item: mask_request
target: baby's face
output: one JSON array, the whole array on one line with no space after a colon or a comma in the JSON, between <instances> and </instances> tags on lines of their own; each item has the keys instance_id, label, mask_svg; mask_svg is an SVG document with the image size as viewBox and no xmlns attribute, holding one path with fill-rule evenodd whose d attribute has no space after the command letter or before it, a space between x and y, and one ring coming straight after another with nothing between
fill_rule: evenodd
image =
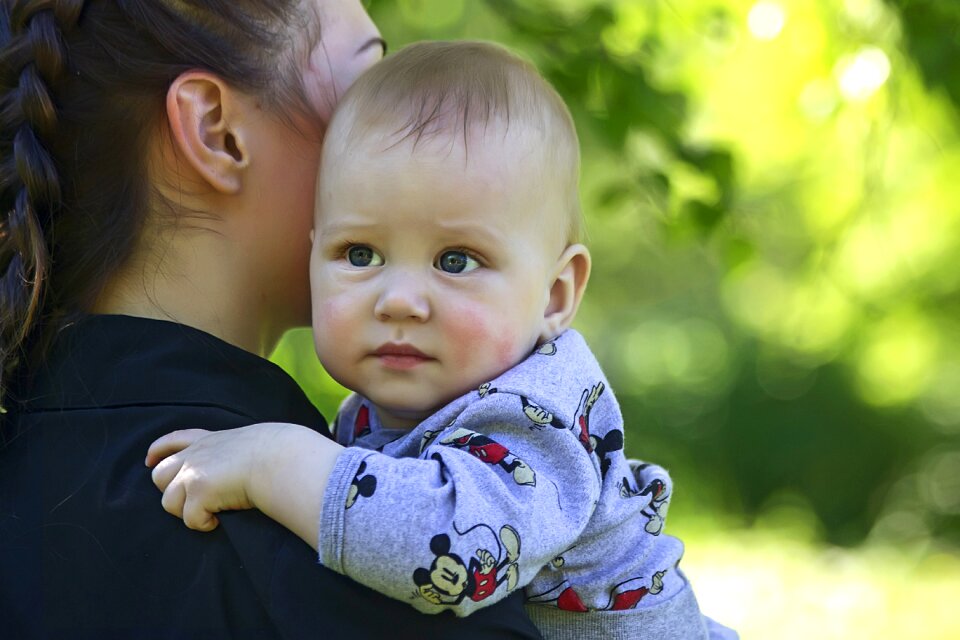
<instances>
[{"instance_id":1,"label":"baby's face","mask_svg":"<svg viewBox=\"0 0 960 640\"><path fill-rule=\"evenodd\" d=\"M310 270L316 351L323 365L338 382L372 399L387 426L411 426L449 401L491 379L522 360L546 331L543 321L560 256L565 246L566 226L553 193L561 191L545 181L537 165L541 155L525 153L522 145L498 133L470 143L468 159L461 141L422 141L414 152L409 141L385 150L383 141L374 136L334 155L321 172Z\"/></svg>"}]
</instances>

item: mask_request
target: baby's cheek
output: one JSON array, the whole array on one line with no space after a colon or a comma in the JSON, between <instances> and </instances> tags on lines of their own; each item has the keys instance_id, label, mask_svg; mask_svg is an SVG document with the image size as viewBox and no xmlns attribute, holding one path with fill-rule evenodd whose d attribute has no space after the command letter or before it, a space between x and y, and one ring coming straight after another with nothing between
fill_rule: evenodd
<instances>
[{"instance_id":1,"label":"baby's cheek","mask_svg":"<svg viewBox=\"0 0 960 640\"><path fill-rule=\"evenodd\" d=\"M321 359L321 363L328 368L336 363L338 352L350 343L350 339L355 335L357 326L355 314L351 314L351 305L342 299L332 298L313 303L313 319L312 323L317 354Z\"/></svg>"},{"instance_id":2,"label":"baby's cheek","mask_svg":"<svg viewBox=\"0 0 960 640\"><path fill-rule=\"evenodd\" d=\"M331 334L338 331L343 321L343 304L334 299L326 299L313 302L313 309L312 326L316 335L318 340L331 340Z\"/></svg>"},{"instance_id":3,"label":"baby's cheek","mask_svg":"<svg viewBox=\"0 0 960 640\"><path fill-rule=\"evenodd\" d=\"M500 315L492 314L481 305L464 305L456 316L459 320L447 331L455 352L455 359L464 372L470 372L471 381L479 384L487 381L515 365L523 356L524 346L520 345L517 331L504 317L506 310Z\"/></svg>"}]
</instances>

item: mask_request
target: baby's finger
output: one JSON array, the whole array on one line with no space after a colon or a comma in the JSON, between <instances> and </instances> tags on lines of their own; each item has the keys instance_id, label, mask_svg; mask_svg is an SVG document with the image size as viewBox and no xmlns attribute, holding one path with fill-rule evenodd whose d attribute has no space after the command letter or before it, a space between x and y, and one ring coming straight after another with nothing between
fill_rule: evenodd
<instances>
[{"instance_id":1,"label":"baby's finger","mask_svg":"<svg viewBox=\"0 0 960 640\"><path fill-rule=\"evenodd\" d=\"M185 489L182 482L174 482L164 491L161 503L165 511L179 518L183 518L183 509L186 496Z\"/></svg>"},{"instance_id":2,"label":"baby's finger","mask_svg":"<svg viewBox=\"0 0 960 640\"><path fill-rule=\"evenodd\" d=\"M190 429L184 430L174 431L159 438L150 445L145 462L146 466L153 467L165 458L182 450L189 446L197 440L209 434L209 431L202 429Z\"/></svg>"},{"instance_id":3,"label":"baby's finger","mask_svg":"<svg viewBox=\"0 0 960 640\"><path fill-rule=\"evenodd\" d=\"M194 530L207 532L215 529L219 523L218 518L205 507L200 500L189 494L183 507L183 520L187 527Z\"/></svg>"},{"instance_id":4,"label":"baby's finger","mask_svg":"<svg viewBox=\"0 0 960 640\"><path fill-rule=\"evenodd\" d=\"M151 473L151 477L156 487L162 491L166 491L169 485L181 470L183 463L181 456L174 455L164 459L155 466Z\"/></svg>"}]
</instances>

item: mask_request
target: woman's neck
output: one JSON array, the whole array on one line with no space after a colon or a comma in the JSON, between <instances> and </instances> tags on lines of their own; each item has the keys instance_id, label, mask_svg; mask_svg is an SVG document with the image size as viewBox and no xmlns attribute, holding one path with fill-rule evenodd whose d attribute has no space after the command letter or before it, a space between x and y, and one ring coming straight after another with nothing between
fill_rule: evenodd
<instances>
[{"instance_id":1,"label":"woman's neck","mask_svg":"<svg viewBox=\"0 0 960 640\"><path fill-rule=\"evenodd\" d=\"M277 325L249 277L248 270L233 257L242 252L229 251L229 242L220 235L179 229L175 237L154 244L152 251L137 251L120 271L108 282L92 309L94 313L117 314L172 321L199 329L250 352L263 356L272 351L286 327Z\"/></svg>"}]
</instances>

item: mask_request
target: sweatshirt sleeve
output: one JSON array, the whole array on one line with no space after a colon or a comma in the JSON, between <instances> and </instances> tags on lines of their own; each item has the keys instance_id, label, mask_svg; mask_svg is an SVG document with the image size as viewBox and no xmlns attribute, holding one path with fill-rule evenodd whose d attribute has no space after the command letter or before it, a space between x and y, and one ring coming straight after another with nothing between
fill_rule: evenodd
<instances>
[{"instance_id":1,"label":"sweatshirt sleeve","mask_svg":"<svg viewBox=\"0 0 960 640\"><path fill-rule=\"evenodd\" d=\"M371 450L347 449L341 454L329 482L321 515L319 549L321 563L367 586L433 614L449 609L461 617L499 600L530 581L545 566L573 545L591 518L600 493L600 470L596 455L578 434L577 425L565 425L547 410L514 393L494 393L471 404L449 425L423 432L418 458L394 458Z\"/></svg>"}]
</instances>

